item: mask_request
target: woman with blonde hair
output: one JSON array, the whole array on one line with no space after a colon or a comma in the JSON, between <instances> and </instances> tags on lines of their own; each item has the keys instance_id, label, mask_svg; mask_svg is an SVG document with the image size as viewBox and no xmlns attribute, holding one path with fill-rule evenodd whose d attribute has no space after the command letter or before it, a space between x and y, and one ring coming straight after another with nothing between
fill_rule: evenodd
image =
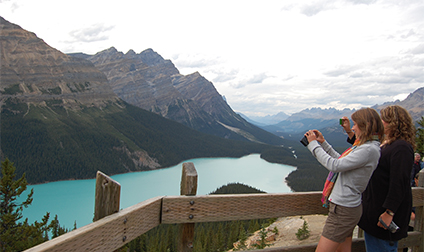
<instances>
[{"instance_id":1,"label":"woman with blonde hair","mask_svg":"<svg viewBox=\"0 0 424 252\"><path fill-rule=\"evenodd\" d=\"M361 194L365 189L372 174L377 165L380 155L380 144L379 139L382 139L384 132L383 124L378 114L374 109L368 108L363 108L353 113L351 117L354 123L352 130L357 138L354 145L342 154L337 153L318 130L311 130L305 133L309 142L307 147L322 165L330 171L329 175L325 184L322 200L325 206L329 206L329 214L316 250L317 251L351 251L352 237L352 233L360 218L362 213L361 198Z\"/></svg>"},{"instance_id":2,"label":"woman with blonde hair","mask_svg":"<svg viewBox=\"0 0 424 252\"><path fill-rule=\"evenodd\" d=\"M384 107L380 112L382 121L384 126L385 140L381 147L381 157L378 165L372 176L366 189L363 194L363 213L358 225L365 231L365 242L367 252L397 251L398 243L397 241L407 236L408 225L411 214L412 202L412 196L410 184L410 176L414 160L415 136L415 127L412 119L409 113L403 108L397 105ZM391 232L388 228L392 221L400 228Z\"/></svg>"}]
</instances>

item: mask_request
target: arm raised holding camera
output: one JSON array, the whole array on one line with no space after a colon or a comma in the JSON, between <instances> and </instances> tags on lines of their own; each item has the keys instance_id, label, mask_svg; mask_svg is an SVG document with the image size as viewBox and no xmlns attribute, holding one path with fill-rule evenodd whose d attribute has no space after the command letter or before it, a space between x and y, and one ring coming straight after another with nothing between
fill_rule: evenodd
<instances>
[{"instance_id":1,"label":"arm raised holding camera","mask_svg":"<svg viewBox=\"0 0 424 252\"><path fill-rule=\"evenodd\" d=\"M345 116L340 119L340 124L343 128L344 130L348 135L349 139L352 139L354 136L355 135L351 128L350 123L350 119L349 121L348 117Z\"/></svg>"}]
</instances>

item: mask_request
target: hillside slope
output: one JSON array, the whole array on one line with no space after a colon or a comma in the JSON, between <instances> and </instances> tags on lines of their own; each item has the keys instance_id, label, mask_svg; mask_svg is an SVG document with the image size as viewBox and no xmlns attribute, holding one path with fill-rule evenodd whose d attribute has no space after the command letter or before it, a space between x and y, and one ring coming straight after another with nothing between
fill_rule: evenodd
<instances>
[{"instance_id":1,"label":"hillside slope","mask_svg":"<svg viewBox=\"0 0 424 252\"><path fill-rule=\"evenodd\" d=\"M271 146L241 141L228 140L201 133L183 125L125 103L111 103L103 108L91 107L85 107L80 110L68 110L54 102L46 101L46 106L40 106L19 102L9 99L4 104L1 116L1 145L4 156L15 162L18 174L26 173L27 178L30 183L39 183L57 180L94 178L97 170L102 171L110 175L127 172L156 169L175 165L184 160L199 157L218 157L223 156L238 157L252 153L260 153L269 148L276 148Z\"/></svg>"}]
</instances>

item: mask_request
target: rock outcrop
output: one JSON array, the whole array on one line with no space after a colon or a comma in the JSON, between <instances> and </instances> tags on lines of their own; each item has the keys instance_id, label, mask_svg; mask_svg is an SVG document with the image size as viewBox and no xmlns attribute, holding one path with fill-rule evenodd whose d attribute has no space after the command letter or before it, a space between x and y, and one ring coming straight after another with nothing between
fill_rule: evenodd
<instances>
[{"instance_id":1,"label":"rock outcrop","mask_svg":"<svg viewBox=\"0 0 424 252\"><path fill-rule=\"evenodd\" d=\"M1 60L0 73L0 90L2 93L2 100L11 96L18 98L23 101L30 102L42 102L48 99L62 99L69 106L73 106L76 102L86 105L100 105L107 101L113 101L118 98L108 84L106 76L100 71L89 61L69 56L51 47L33 33L25 30L19 26L11 23L0 17L0 25L1 33L0 40Z\"/></svg>"}]
</instances>

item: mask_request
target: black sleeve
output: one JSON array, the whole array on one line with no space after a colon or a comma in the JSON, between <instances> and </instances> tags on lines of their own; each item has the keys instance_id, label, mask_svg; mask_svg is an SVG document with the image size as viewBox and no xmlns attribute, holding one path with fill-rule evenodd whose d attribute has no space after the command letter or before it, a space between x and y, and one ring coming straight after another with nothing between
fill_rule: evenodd
<instances>
[{"instance_id":1,"label":"black sleeve","mask_svg":"<svg viewBox=\"0 0 424 252\"><path fill-rule=\"evenodd\" d=\"M356 139L356 135L355 135L351 138L348 137L347 140L347 142L351 144L355 144L354 143Z\"/></svg>"}]
</instances>

